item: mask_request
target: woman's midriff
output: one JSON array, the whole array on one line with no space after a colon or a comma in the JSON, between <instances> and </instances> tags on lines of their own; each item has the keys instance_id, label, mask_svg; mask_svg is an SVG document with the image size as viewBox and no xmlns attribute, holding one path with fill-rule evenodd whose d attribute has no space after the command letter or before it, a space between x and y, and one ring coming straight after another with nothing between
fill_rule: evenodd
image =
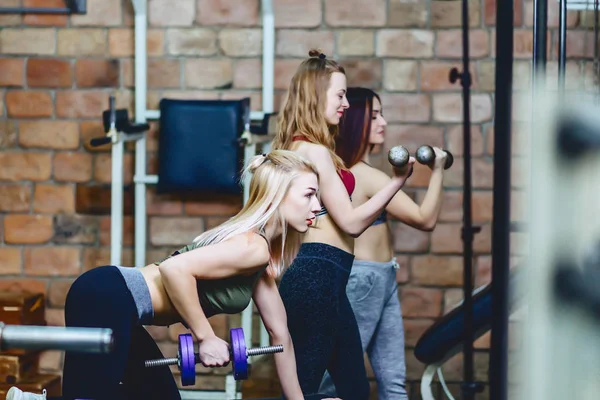
<instances>
[{"instance_id":1,"label":"woman's midriff","mask_svg":"<svg viewBox=\"0 0 600 400\"><path fill-rule=\"evenodd\" d=\"M354 249L355 259L362 260L380 262L386 262L390 261L394 254L391 237L391 233L387 223L370 227L354 241Z\"/></svg>"},{"instance_id":2,"label":"woman's midriff","mask_svg":"<svg viewBox=\"0 0 600 400\"><path fill-rule=\"evenodd\" d=\"M303 241L304 243L313 242L324 243L336 247L349 253L353 253L354 247L354 238L353 238L345 233L335 224L330 215L326 214L316 218L314 225L310 227L304 235Z\"/></svg>"},{"instance_id":3,"label":"woman's midriff","mask_svg":"<svg viewBox=\"0 0 600 400\"><path fill-rule=\"evenodd\" d=\"M148 286L152 302L154 313L153 325L163 326L164 325L169 325L181 322L181 318L173 306L168 296L164 287L158 266L154 264L151 264L141 269L141 271Z\"/></svg>"}]
</instances>

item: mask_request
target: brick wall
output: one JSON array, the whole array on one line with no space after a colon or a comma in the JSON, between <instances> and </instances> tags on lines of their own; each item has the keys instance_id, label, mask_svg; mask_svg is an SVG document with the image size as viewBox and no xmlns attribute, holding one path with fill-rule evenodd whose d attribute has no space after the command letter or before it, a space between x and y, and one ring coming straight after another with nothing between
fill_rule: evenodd
<instances>
[{"instance_id":1,"label":"brick wall","mask_svg":"<svg viewBox=\"0 0 600 400\"><path fill-rule=\"evenodd\" d=\"M70 284L81 272L109 262L110 220L106 210L111 156L109 147L89 148L89 138L104 135L100 119L110 94L116 95L118 107L127 107L133 115L133 11L129 0L88 0L88 15L79 16L0 15L0 227L0 290L28 289L47 293L47 322L52 325L64 324L63 305ZM448 83L448 69L461 63L460 1L368 0L275 0L277 34L275 75L278 104L296 66L310 48L317 45L347 66L350 85L364 85L380 91L389 124L386 147L402 142L413 150L422 143L448 147L456 156L455 166L446 173L444 205L438 226L433 233L424 233L393 222L395 248L402 266L398 274L405 322L409 381L419 380L423 368L410 351L423 331L461 299L462 263L460 234L462 210L462 122L460 86ZM149 0L148 58L148 107L155 110L161 98L233 99L251 95L254 110L261 106L261 31L259 0ZM474 241L477 286L490 282L491 248L495 0L475 0L471 2L472 114L473 218L483 228ZM149 243L146 260L155 260L236 212L241 207L241 198L185 199L156 195L151 187L148 191ZM592 86L593 35L591 14L569 12L567 83L571 89ZM515 14L515 70L528 74L532 49L533 2L529 0L517 0ZM179 326L150 329L167 355L174 354ZM556 61L558 14L557 1L549 1L549 56ZM124 265L133 265L133 222L127 200L128 215L124 222ZM420 200L428 181L427 169L418 167L406 190ZM477 342L476 377L486 380L488 335ZM148 142L149 172L156 172L157 126L153 123ZM61 371L62 353L47 352L41 366L48 371ZM457 356L444 367L449 382L461 380L461 357ZM239 316L215 319L216 331L224 337L229 326L239 326ZM133 173L133 147L129 145L124 164L125 182L130 185ZM198 384L209 389L223 384L220 375L205 375ZM522 160L514 158L513 186L522 184ZM514 190L514 219L522 218L522 193ZM25 6L59 6L61 1L22 0ZM557 61L549 62L550 82L556 82ZM21 0L0 0L0 6L17 6ZM514 148L515 156L523 155L523 148ZM418 394L418 385L411 385L412 394ZM99 199L105 208L94 208ZM515 236L515 246L522 242Z\"/></svg>"}]
</instances>

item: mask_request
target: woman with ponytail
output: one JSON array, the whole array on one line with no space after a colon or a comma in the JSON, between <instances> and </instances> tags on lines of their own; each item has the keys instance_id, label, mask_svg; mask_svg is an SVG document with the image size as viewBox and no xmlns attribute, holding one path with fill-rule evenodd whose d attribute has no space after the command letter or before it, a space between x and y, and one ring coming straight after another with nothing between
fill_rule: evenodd
<instances>
[{"instance_id":1,"label":"woman with ponytail","mask_svg":"<svg viewBox=\"0 0 600 400\"><path fill-rule=\"evenodd\" d=\"M311 163L293 152L279 150L252 159L246 172L252 174L249 199L238 214L222 224L196 237L191 243L162 260L140 268L113 266L98 267L83 274L72 285L67 296L65 308L66 327L111 327L115 336L115 350L109 354L88 354L66 353L63 377L63 398L68 399L82 398L98 400L127 398L132 399L180 399L179 391L169 367L144 368L144 360L163 357L144 325L164 326L180 322L189 328L198 342L198 351L201 364L207 367L226 366L230 361L229 344L216 336L208 318L218 314L237 314L244 310L252 298L274 343L283 345L285 351L273 355L284 395L288 399L303 399L297 376L293 345L287 327L286 313L277 288L275 280L291 262L298 251L300 235L306 232L320 206L316 196L318 185L317 172Z\"/></svg>"},{"instance_id":2,"label":"woman with ponytail","mask_svg":"<svg viewBox=\"0 0 600 400\"><path fill-rule=\"evenodd\" d=\"M280 117L278 131L272 147L295 151L310 160L319 173L320 197L323 206L304 238L297 257L282 278L279 290L288 315L288 327L294 343L300 384L305 394L317 393L325 371L329 372L340 398L347 400L368 400L370 389L366 372L358 326L346 293L346 288L354 260L354 239L369 227L403 186L412 170L402 171L394 170L395 176L371 198L359 206L354 206L351 199L355 184L354 176L334 150L338 126L349 106L346 96L346 77L343 67L320 52L312 49L308 59L302 62L292 79ZM413 164L415 160L411 157L408 164Z\"/></svg>"}]
</instances>

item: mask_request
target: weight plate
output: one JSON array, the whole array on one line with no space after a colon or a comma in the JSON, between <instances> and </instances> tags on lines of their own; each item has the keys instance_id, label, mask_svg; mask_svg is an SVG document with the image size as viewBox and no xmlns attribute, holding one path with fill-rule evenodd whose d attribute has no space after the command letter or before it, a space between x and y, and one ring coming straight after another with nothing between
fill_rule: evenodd
<instances>
[{"instance_id":1,"label":"weight plate","mask_svg":"<svg viewBox=\"0 0 600 400\"><path fill-rule=\"evenodd\" d=\"M181 374L181 381L183 386L190 386L195 384L196 375L195 372L195 360L193 339L191 334L181 334L179 337L180 370Z\"/></svg>"}]
</instances>

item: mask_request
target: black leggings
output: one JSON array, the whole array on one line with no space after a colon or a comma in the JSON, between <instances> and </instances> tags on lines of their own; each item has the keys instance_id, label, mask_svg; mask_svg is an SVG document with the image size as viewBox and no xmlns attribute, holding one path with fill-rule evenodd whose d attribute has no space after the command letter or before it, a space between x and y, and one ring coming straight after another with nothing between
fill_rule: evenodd
<instances>
[{"instance_id":1,"label":"black leggings","mask_svg":"<svg viewBox=\"0 0 600 400\"><path fill-rule=\"evenodd\" d=\"M120 272L113 266L103 266L91 270L81 275L72 285L67 295L65 307L65 318L66 326L75 327L94 327L111 328L115 337L115 346L113 352L106 354L90 354L66 352L63 375L63 399L71 399L81 398L98 400L111 399L180 399L180 395L172 373L168 366L149 368L144 368L144 360L164 357L150 335L139 322L134 300Z\"/></svg>"},{"instance_id":2,"label":"black leggings","mask_svg":"<svg viewBox=\"0 0 600 400\"><path fill-rule=\"evenodd\" d=\"M344 400L365 400L369 398L369 387L358 326L346 293L346 287L352 266L354 256L338 248L321 243L303 243L294 261L282 278L279 289L286 309L289 329L293 342L297 364L298 376L302 390L305 395L317 393L326 369L330 374L337 390L337 395Z\"/></svg>"}]
</instances>

